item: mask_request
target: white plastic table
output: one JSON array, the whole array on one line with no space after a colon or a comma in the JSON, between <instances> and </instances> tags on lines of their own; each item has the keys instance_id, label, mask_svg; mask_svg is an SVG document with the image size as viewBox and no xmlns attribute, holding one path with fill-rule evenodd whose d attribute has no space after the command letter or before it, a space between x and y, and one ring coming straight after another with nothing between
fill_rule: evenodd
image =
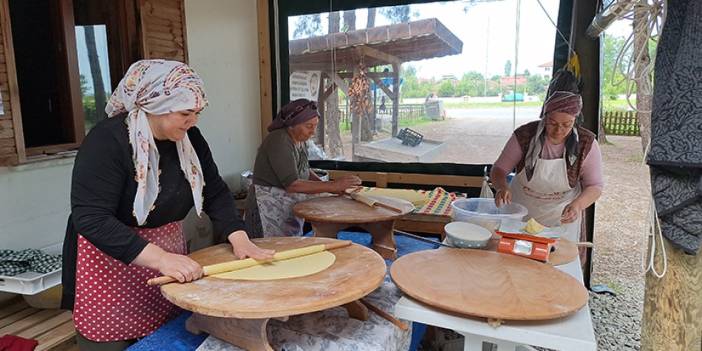
<instances>
[{"instance_id":1,"label":"white plastic table","mask_svg":"<svg viewBox=\"0 0 702 351\"><path fill-rule=\"evenodd\" d=\"M597 343L594 335L589 306L588 304L574 314L560 319L535 322L528 322L508 321L496 328L489 325L485 319L462 317L445 313L404 296L398 302L395 307L395 315L400 318L453 330L465 337L464 351L481 351L483 342L489 342L497 345L499 351L508 350L515 350L518 345L529 345L558 350L577 351L593 351L597 349ZM555 267L573 276L581 282L583 281L579 258L571 263Z\"/></svg>"}]
</instances>

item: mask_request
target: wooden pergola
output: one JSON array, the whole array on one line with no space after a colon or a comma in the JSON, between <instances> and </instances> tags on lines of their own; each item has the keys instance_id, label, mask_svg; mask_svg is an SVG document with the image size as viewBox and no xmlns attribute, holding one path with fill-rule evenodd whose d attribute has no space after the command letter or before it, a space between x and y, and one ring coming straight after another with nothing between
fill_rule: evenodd
<instances>
[{"instance_id":1,"label":"wooden pergola","mask_svg":"<svg viewBox=\"0 0 702 351\"><path fill-rule=\"evenodd\" d=\"M299 71L321 71L319 106L321 110L320 114L324 120L324 101L339 88L348 96L349 82L357 71L361 60L367 70L373 67L391 65L393 71L377 72L366 72L366 76L374 81L392 101L392 136L397 135L398 126L399 88L399 74L402 63L458 54L462 52L463 42L435 18L396 24L293 40L289 42L290 57L289 55L290 72ZM354 114L352 122L352 137L354 144L358 142L359 134L359 116ZM320 121L317 136L319 145L324 145L324 121ZM383 82L383 78L392 78L392 89ZM325 80L329 80L331 84L325 84Z\"/></svg>"}]
</instances>

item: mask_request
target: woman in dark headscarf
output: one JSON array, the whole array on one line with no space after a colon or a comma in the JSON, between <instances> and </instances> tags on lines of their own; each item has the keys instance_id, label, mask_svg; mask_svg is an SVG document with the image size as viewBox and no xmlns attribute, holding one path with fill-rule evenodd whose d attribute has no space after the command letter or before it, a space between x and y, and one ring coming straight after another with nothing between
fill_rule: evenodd
<instances>
[{"instance_id":1,"label":"woman in dark headscarf","mask_svg":"<svg viewBox=\"0 0 702 351\"><path fill-rule=\"evenodd\" d=\"M334 181L323 182L310 168L307 155L306 142L314 135L319 119L316 103L305 99L299 99L284 105L268 128L269 133L264 140L258 150L254 167L253 183L250 189L247 204L246 223L252 237L287 236L297 236L302 235L303 220L294 216L292 208L296 203L307 198L307 194L330 193L339 193L350 187L360 185L360 178L353 176L343 177Z\"/></svg>"},{"instance_id":2,"label":"woman in dark headscarf","mask_svg":"<svg viewBox=\"0 0 702 351\"><path fill-rule=\"evenodd\" d=\"M564 225L565 229L564 237L573 241L579 240L580 232L581 212L597 200L602 192L603 182L600 150L594 134L588 130L576 125L576 117L580 114L582 107L581 95L568 91L554 91L548 97L544 104L540 120L528 123L516 129L492 168L491 177L496 190L495 202L498 207L513 201L526 206L529 212L528 216L549 227ZM506 177L514 168L517 174L508 186Z\"/></svg>"}]
</instances>

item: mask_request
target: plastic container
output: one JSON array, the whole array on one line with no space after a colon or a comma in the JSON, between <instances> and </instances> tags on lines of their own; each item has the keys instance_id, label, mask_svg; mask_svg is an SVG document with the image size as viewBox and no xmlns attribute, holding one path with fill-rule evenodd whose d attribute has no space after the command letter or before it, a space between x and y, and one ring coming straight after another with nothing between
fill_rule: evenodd
<instances>
[{"instance_id":1,"label":"plastic container","mask_svg":"<svg viewBox=\"0 0 702 351\"><path fill-rule=\"evenodd\" d=\"M12 276L4 276L0 275L0 292L5 292L29 295L33 295L53 287L61 283L61 268L48 273L27 272ZM46 253L55 255L62 253L62 242L42 249L40 250Z\"/></svg>"},{"instance_id":2,"label":"plastic container","mask_svg":"<svg viewBox=\"0 0 702 351\"><path fill-rule=\"evenodd\" d=\"M500 226L503 220L513 220L520 221L527 215L528 211L524 206L514 203L497 208L493 198L469 198L455 200L452 204L452 217L454 221L459 221L473 223L488 229L493 235Z\"/></svg>"}]
</instances>

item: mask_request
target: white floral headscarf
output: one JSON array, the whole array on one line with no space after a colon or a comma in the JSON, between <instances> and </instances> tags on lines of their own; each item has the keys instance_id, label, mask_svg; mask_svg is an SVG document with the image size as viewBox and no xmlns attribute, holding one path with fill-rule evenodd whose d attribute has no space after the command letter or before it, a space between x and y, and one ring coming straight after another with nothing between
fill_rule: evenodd
<instances>
[{"instance_id":1,"label":"white floral headscarf","mask_svg":"<svg viewBox=\"0 0 702 351\"><path fill-rule=\"evenodd\" d=\"M187 110L199 110L206 106L207 102L201 78L187 65L178 61L155 60L141 60L131 66L113 93L106 106L105 111L109 118L128 111L126 119L136 172L137 190L134 202L134 215L139 225L144 225L150 211L154 209L154 204L160 190L159 181L159 153L146 114L158 115ZM201 164L186 132L184 139L176 142L181 168L191 187L196 211L199 217L202 211L204 179Z\"/></svg>"}]
</instances>

